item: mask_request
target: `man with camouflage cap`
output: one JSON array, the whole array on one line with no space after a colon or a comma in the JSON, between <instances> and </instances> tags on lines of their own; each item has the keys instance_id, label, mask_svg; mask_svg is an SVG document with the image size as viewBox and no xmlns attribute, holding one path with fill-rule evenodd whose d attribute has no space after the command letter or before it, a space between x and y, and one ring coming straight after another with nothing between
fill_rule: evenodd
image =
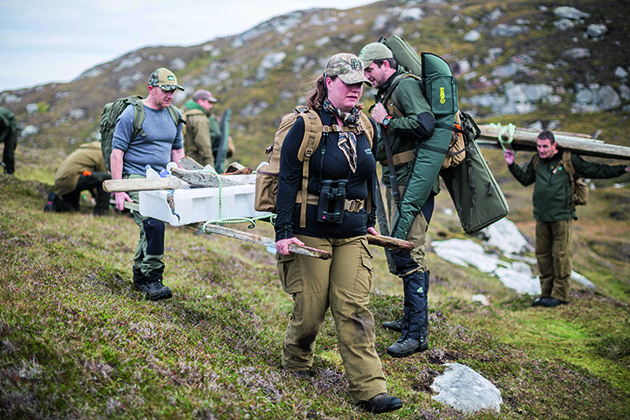
<instances>
[{"instance_id":1,"label":"man with camouflage cap","mask_svg":"<svg viewBox=\"0 0 630 420\"><path fill-rule=\"evenodd\" d=\"M182 108L183 115L186 121L184 129L184 142L186 155L190 157L202 165L210 165L215 166L219 146L223 140L223 136L220 123L212 111L217 100L209 90L201 89L194 93L192 99L186 102ZM235 150L231 136L229 136L226 153L226 157L231 157Z\"/></svg>"},{"instance_id":2,"label":"man with camouflage cap","mask_svg":"<svg viewBox=\"0 0 630 420\"><path fill-rule=\"evenodd\" d=\"M175 90L184 90L178 83L174 74L166 68L158 68L150 76L148 86L149 96L142 100L145 110L145 116L142 126L142 131L133 138L134 106L128 106L119 117L112 142L111 165L112 179L133 178L143 178L146 174L146 167L149 166L159 173L164 170L170 161L178 162L184 155L182 131L183 119L177 110L180 121L175 125L168 107L173 107L172 102ZM140 229L140 237L134 258L133 279L135 287L146 295L147 299L154 300L169 299L172 295L171 289L163 285L164 261L163 263L165 225L162 221L141 215L134 211L134 220ZM123 210L125 201L138 202L139 192L120 192L115 194L116 205L119 210Z\"/></svg>"},{"instance_id":3,"label":"man with camouflage cap","mask_svg":"<svg viewBox=\"0 0 630 420\"><path fill-rule=\"evenodd\" d=\"M417 188L417 185L408 185L416 147L424 140L431 138L436 123L430 107L423 94L419 81L408 74L396 61L391 50L379 41L365 45L359 55L365 68L365 76L378 91L375 97L376 103L372 112L372 118L381 125L383 135L379 140L376 157L383 169L382 180L386 186L386 196L389 210L390 226L394 224L404 190ZM404 299L403 316L400 320L383 323L383 327L401 332L400 338L386 350L392 357L405 357L428 349L428 304L429 274L425 253L426 234L433 210L434 196L439 190L439 179L434 179L433 192L426 201L420 213L416 215L406 235L406 239L413 242L415 246L411 252L400 252L390 253L396 267L390 267L392 273L401 277L403 283ZM389 157L386 146L390 146L391 152Z\"/></svg>"}]
</instances>

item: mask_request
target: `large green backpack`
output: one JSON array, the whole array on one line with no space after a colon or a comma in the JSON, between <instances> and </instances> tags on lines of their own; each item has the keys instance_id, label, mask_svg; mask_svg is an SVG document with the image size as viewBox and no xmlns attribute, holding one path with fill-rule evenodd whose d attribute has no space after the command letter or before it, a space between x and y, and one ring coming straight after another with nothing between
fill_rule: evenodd
<instances>
[{"instance_id":1,"label":"large green backpack","mask_svg":"<svg viewBox=\"0 0 630 420\"><path fill-rule=\"evenodd\" d=\"M379 39L392 51L396 62L420 81L424 95L436 118L436 127L431 138L421 143L414 153L413 167L425 169L413 171L408 185L422 185L424 188L405 191L402 202L408 210L399 213L392 229L392 236L398 237L405 233L430 192L432 184L429 177L438 172L445 184L455 206L463 229L468 234L475 233L506 216L509 211L508 203L482 155L478 145L475 141L480 135L479 129L471 116L459 110L456 80L453 76L447 63L439 56L424 51L419 57L406 40L400 37L393 36L387 39L383 38ZM431 159L438 161L432 167L430 163Z\"/></svg>"},{"instance_id":2,"label":"large green backpack","mask_svg":"<svg viewBox=\"0 0 630 420\"><path fill-rule=\"evenodd\" d=\"M424 52L419 56L408 43L401 37L394 36L387 39L383 38L379 40L391 50L396 61L419 80L423 94L435 117L436 125L431 137L422 141L415 149L410 164L410 173L408 183L413 188L406 188L400 202L398 211L392 227L391 236L401 239L405 239L413 221L428 198L445 160L450 146L455 124L455 115L458 111L457 84L446 61L434 54ZM389 90L395 95L393 87Z\"/></svg>"},{"instance_id":3,"label":"large green backpack","mask_svg":"<svg viewBox=\"0 0 630 420\"><path fill-rule=\"evenodd\" d=\"M126 108L130 105L134 106L133 139L138 135L146 136L142 126L145 116L145 110L142 102L143 97L138 95L134 95L117 99L113 102L106 104L103 109L100 123L101 147L104 163L108 170L111 171L110 162L113 137L118 118ZM183 120L179 112L175 106L171 104L169 107L169 112L176 126L178 126Z\"/></svg>"}]
</instances>

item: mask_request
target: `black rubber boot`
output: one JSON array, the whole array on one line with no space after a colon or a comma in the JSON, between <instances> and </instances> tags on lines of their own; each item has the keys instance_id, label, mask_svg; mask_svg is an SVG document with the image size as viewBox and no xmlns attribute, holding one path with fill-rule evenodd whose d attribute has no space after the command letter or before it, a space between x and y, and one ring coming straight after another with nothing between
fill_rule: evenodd
<instances>
[{"instance_id":1,"label":"black rubber boot","mask_svg":"<svg viewBox=\"0 0 630 420\"><path fill-rule=\"evenodd\" d=\"M142 273L141 269L134 266L133 269L133 284L135 289L141 292L146 294L149 290L149 279Z\"/></svg>"},{"instance_id":2,"label":"black rubber boot","mask_svg":"<svg viewBox=\"0 0 630 420\"><path fill-rule=\"evenodd\" d=\"M418 352L424 351L428 349L427 325L428 317L428 308L426 294L426 288L428 273L424 272L415 272L411 274L403 277L404 287L404 315L401 336L398 341L390 346L387 350L388 354L393 357L406 357Z\"/></svg>"},{"instance_id":3,"label":"black rubber boot","mask_svg":"<svg viewBox=\"0 0 630 420\"><path fill-rule=\"evenodd\" d=\"M162 278L163 270L157 270L150 273L148 277L148 289L146 293L146 297L148 300L155 301L166 299L172 298L172 292L170 288L163 285Z\"/></svg>"}]
</instances>

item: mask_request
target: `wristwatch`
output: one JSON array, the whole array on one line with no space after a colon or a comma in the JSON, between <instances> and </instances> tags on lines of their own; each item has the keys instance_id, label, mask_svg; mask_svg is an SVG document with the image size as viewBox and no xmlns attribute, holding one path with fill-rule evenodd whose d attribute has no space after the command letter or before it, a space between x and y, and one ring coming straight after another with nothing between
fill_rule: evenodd
<instances>
[{"instance_id":1,"label":"wristwatch","mask_svg":"<svg viewBox=\"0 0 630 420\"><path fill-rule=\"evenodd\" d=\"M391 116L388 116L384 118L382 122L382 125L387 128L392 118Z\"/></svg>"}]
</instances>

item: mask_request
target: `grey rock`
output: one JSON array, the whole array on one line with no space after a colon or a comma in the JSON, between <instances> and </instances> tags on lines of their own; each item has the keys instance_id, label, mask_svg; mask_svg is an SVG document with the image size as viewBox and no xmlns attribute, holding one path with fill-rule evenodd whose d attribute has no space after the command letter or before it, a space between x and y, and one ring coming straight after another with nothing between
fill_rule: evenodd
<instances>
[{"instance_id":1,"label":"grey rock","mask_svg":"<svg viewBox=\"0 0 630 420\"><path fill-rule=\"evenodd\" d=\"M29 103L31 104L27 104L25 108L28 114L31 115L32 115L38 112L39 108L37 104L35 103Z\"/></svg>"},{"instance_id":2,"label":"grey rock","mask_svg":"<svg viewBox=\"0 0 630 420\"><path fill-rule=\"evenodd\" d=\"M349 39L350 43L354 44L364 40L365 39L365 35L363 34L357 34L353 36Z\"/></svg>"},{"instance_id":3,"label":"grey rock","mask_svg":"<svg viewBox=\"0 0 630 420\"><path fill-rule=\"evenodd\" d=\"M479 31L475 30L472 30L467 33L466 34L463 39L467 42L474 42L478 41L481 37L481 35Z\"/></svg>"},{"instance_id":4,"label":"grey rock","mask_svg":"<svg viewBox=\"0 0 630 420\"><path fill-rule=\"evenodd\" d=\"M121 91L126 91L131 89L135 87L139 81L145 79L146 76L142 73L138 71L134 72L134 73L120 77L118 81L119 87Z\"/></svg>"},{"instance_id":5,"label":"grey rock","mask_svg":"<svg viewBox=\"0 0 630 420\"><path fill-rule=\"evenodd\" d=\"M585 33L585 37L598 41L603 39L605 34L607 33L608 29L605 24L592 24L587 27L587 29Z\"/></svg>"},{"instance_id":6,"label":"grey rock","mask_svg":"<svg viewBox=\"0 0 630 420\"><path fill-rule=\"evenodd\" d=\"M597 93L596 102L600 109L605 110L610 110L618 107L622 104L619 96L617 92L610 86L603 86Z\"/></svg>"},{"instance_id":7,"label":"grey rock","mask_svg":"<svg viewBox=\"0 0 630 420\"><path fill-rule=\"evenodd\" d=\"M266 79L267 71L280 65L286 56L286 53L282 51L268 54L262 59L260 64L257 70L256 79L258 81L262 81Z\"/></svg>"},{"instance_id":8,"label":"grey rock","mask_svg":"<svg viewBox=\"0 0 630 420\"><path fill-rule=\"evenodd\" d=\"M569 19L564 18L554 22L554 27L562 31L565 31L575 26L575 22Z\"/></svg>"},{"instance_id":9,"label":"grey rock","mask_svg":"<svg viewBox=\"0 0 630 420\"><path fill-rule=\"evenodd\" d=\"M20 135L23 137L27 137L39 133L39 129L37 126L33 125L27 125L21 130Z\"/></svg>"},{"instance_id":10,"label":"grey rock","mask_svg":"<svg viewBox=\"0 0 630 420\"><path fill-rule=\"evenodd\" d=\"M567 50L563 51L561 54L563 58L572 59L579 59L586 58L590 57L591 54L589 50L590 49L577 47Z\"/></svg>"},{"instance_id":11,"label":"grey rock","mask_svg":"<svg viewBox=\"0 0 630 420\"><path fill-rule=\"evenodd\" d=\"M80 108L76 109L72 109L69 113L69 117L72 119L77 120L81 120L85 118L86 114L85 110Z\"/></svg>"},{"instance_id":12,"label":"grey rock","mask_svg":"<svg viewBox=\"0 0 630 420\"><path fill-rule=\"evenodd\" d=\"M381 14L383 15L379 15L374 19L371 30L374 32L379 32L383 30L387 25L389 21L389 17L387 15Z\"/></svg>"},{"instance_id":13,"label":"grey rock","mask_svg":"<svg viewBox=\"0 0 630 420\"><path fill-rule=\"evenodd\" d=\"M21 101L20 97L16 95L8 93L4 93L0 94L0 103L16 103Z\"/></svg>"},{"instance_id":14,"label":"grey rock","mask_svg":"<svg viewBox=\"0 0 630 420\"><path fill-rule=\"evenodd\" d=\"M499 19L503 14L501 10L497 8L491 12L484 15L481 19L484 22L493 22Z\"/></svg>"},{"instance_id":15,"label":"grey rock","mask_svg":"<svg viewBox=\"0 0 630 420\"><path fill-rule=\"evenodd\" d=\"M590 14L581 11L573 7L566 6L562 6L554 9L554 14L559 17L574 20L585 19L590 17Z\"/></svg>"},{"instance_id":16,"label":"grey rock","mask_svg":"<svg viewBox=\"0 0 630 420\"><path fill-rule=\"evenodd\" d=\"M628 85L623 85L621 86L620 87L620 95L622 99L626 101L630 100L630 87L626 86Z\"/></svg>"},{"instance_id":17,"label":"grey rock","mask_svg":"<svg viewBox=\"0 0 630 420\"><path fill-rule=\"evenodd\" d=\"M510 63L510 64L498 66L492 69L490 73L491 77L504 78L511 78L519 72L522 67L515 63Z\"/></svg>"},{"instance_id":18,"label":"grey rock","mask_svg":"<svg viewBox=\"0 0 630 420\"><path fill-rule=\"evenodd\" d=\"M519 254L526 251L528 248L528 243L524 236L520 232L515 224L506 218L504 218L483 229L482 233L486 239L487 244L500 250L505 254Z\"/></svg>"},{"instance_id":19,"label":"grey rock","mask_svg":"<svg viewBox=\"0 0 630 420\"><path fill-rule=\"evenodd\" d=\"M621 67L617 67L615 70L615 76L622 79L627 77L628 76L628 72L624 69Z\"/></svg>"},{"instance_id":20,"label":"grey rock","mask_svg":"<svg viewBox=\"0 0 630 420\"><path fill-rule=\"evenodd\" d=\"M329 36L325 36L321 38L320 38L315 41L315 45L319 47L321 47L327 44L331 41L331 38Z\"/></svg>"},{"instance_id":21,"label":"grey rock","mask_svg":"<svg viewBox=\"0 0 630 420\"><path fill-rule=\"evenodd\" d=\"M467 366L456 363L445 364L448 368L443 375L436 377L431 387L432 390L439 393L431 398L437 401L450 406L465 413L474 413L481 410L491 410L499 413L502 402L501 392L492 383L475 371Z\"/></svg>"},{"instance_id":22,"label":"grey rock","mask_svg":"<svg viewBox=\"0 0 630 420\"><path fill-rule=\"evenodd\" d=\"M115 72L119 72L126 69L132 68L139 64L143 60L141 56L132 56L124 58L123 58L113 70Z\"/></svg>"},{"instance_id":23,"label":"grey rock","mask_svg":"<svg viewBox=\"0 0 630 420\"><path fill-rule=\"evenodd\" d=\"M169 63L169 69L174 72L184 69L187 65L185 61L179 58L173 58Z\"/></svg>"},{"instance_id":24,"label":"grey rock","mask_svg":"<svg viewBox=\"0 0 630 420\"><path fill-rule=\"evenodd\" d=\"M517 36L522 33L528 32L528 28L525 26L513 25L499 24L491 31L491 35L494 36L507 37L509 38Z\"/></svg>"},{"instance_id":25,"label":"grey rock","mask_svg":"<svg viewBox=\"0 0 630 420\"><path fill-rule=\"evenodd\" d=\"M420 21L424 15L424 11L421 8L417 7L411 7L413 8L405 9L399 16L399 20L404 21Z\"/></svg>"}]
</instances>

